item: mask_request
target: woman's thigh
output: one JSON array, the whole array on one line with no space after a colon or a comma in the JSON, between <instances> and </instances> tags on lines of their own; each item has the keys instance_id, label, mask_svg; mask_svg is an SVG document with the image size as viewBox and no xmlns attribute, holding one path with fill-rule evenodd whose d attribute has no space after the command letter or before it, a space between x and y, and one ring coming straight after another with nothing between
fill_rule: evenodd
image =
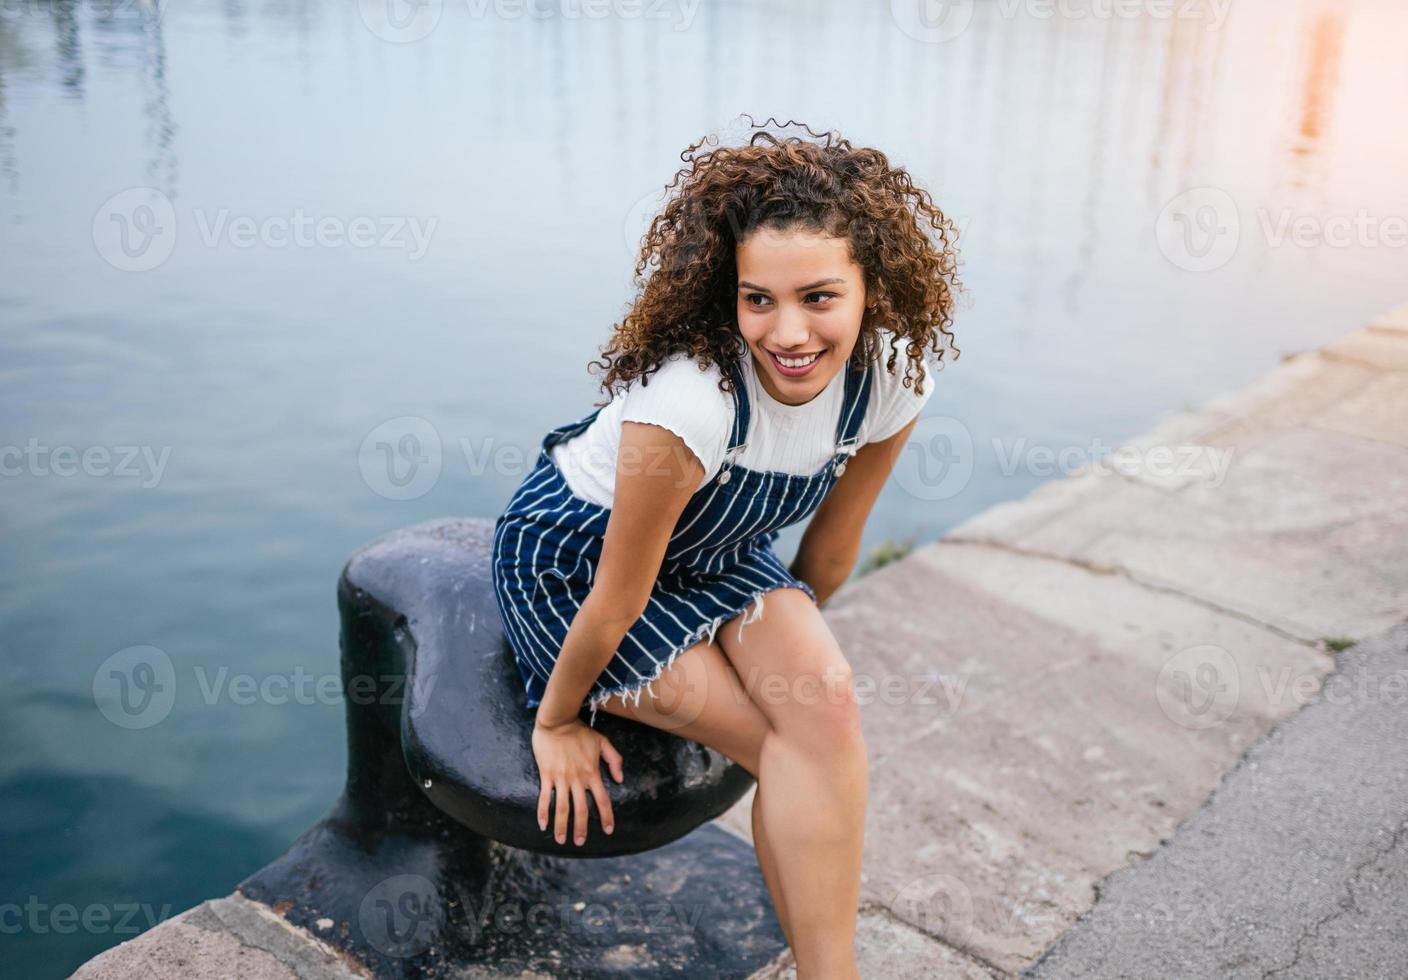
<instances>
[{"instance_id":1,"label":"woman's thigh","mask_svg":"<svg viewBox=\"0 0 1408 980\"><path fill-rule=\"evenodd\" d=\"M855 701L851 667L815 602L801 589L786 587L766 592L762 616L738 629L735 620L715 635L748 697L775 731L800 734L816 733L824 737L857 734L860 716Z\"/></svg>"},{"instance_id":2,"label":"woman's thigh","mask_svg":"<svg viewBox=\"0 0 1408 980\"><path fill-rule=\"evenodd\" d=\"M651 685L652 690L642 690L637 705L634 695L609 698L598 705L598 710L635 720L706 745L741 765L756 778L763 740L769 730L767 719L749 697L728 659L716 641L702 640L676 658Z\"/></svg>"}]
</instances>

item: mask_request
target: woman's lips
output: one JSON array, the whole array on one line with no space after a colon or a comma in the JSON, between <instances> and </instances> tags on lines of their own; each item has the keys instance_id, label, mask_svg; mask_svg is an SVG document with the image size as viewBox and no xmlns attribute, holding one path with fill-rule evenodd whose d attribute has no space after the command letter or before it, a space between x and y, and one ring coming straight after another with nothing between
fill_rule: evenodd
<instances>
[{"instance_id":1,"label":"woman's lips","mask_svg":"<svg viewBox=\"0 0 1408 980\"><path fill-rule=\"evenodd\" d=\"M816 352L809 362L799 367L790 367L783 364L775 352L767 350L768 354L779 373L790 378L797 378L804 377L812 371L820 359L822 352Z\"/></svg>"}]
</instances>

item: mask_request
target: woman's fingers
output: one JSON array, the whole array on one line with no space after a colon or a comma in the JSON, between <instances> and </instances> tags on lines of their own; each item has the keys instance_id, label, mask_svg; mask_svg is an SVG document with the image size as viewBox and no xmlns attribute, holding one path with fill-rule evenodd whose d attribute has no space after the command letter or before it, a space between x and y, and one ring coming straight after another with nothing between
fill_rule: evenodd
<instances>
[{"instance_id":1,"label":"woman's fingers","mask_svg":"<svg viewBox=\"0 0 1408 980\"><path fill-rule=\"evenodd\" d=\"M565 844L570 822L574 830L574 843L579 846L586 842L589 820L588 793L595 797L604 833L614 833L614 814L606 787L601 776L598 759L594 758L588 770L579 774L569 775L565 772L542 772L537 810L539 828L545 831L551 815L554 825L554 835L559 844ZM603 738L598 743L600 757L605 757L616 781L623 782L623 758L609 742Z\"/></svg>"},{"instance_id":2,"label":"woman's fingers","mask_svg":"<svg viewBox=\"0 0 1408 980\"><path fill-rule=\"evenodd\" d=\"M555 837L559 844L565 843L568 829L568 811L569 805L568 794L563 782L555 782L556 805Z\"/></svg>"},{"instance_id":3,"label":"woman's fingers","mask_svg":"<svg viewBox=\"0 0 1408 980\"><path fill-rule=\"evenodd\" d=\"M580 781L574 781L571 787L571 794L575 815L575 844L580 846L585 842L587 831L588 813L585 789Z\"/></svg>"},{"instance_id":4,"label":"woman's fingers","mask_svg":"<svg viewBox=\"0 0 1408 980\"><path fill-rule=\"evenodd\" d=\"M601 740L601 754L606 760L614 778L619 783L624 781L623 768L623 758L610 742L603 736Z\"/></svg>"},{"instance_id":5,"label":"woman's fingers","mask_svg":"<svg viewBox=\"0 0 1408 980\"><path fill-rule=\"evenodd\" d=\"M604 833L611 834L614 830L614 816L605 785L598 772L593 778L589 787L596 800Z\"/></svg>"},{"instance_id":6,"label":"woman's fingers","mask_svg":"<svg viewBox=\"0 0 1408 980\"><path fill-rule=\"evenodd\" d=\"M538 810L537 814L540 830L546 832L549 816L549 804L551 796L551 783L545 778L540 778L540 794L538 802Z\"/></svg>"}]
</instances>

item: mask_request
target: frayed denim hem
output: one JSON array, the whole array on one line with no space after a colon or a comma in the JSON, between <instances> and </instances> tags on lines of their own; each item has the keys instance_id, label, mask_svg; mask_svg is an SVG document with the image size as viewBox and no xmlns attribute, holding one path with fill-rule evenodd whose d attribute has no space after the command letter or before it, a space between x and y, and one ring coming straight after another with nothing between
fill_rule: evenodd
<instances>
[{"instance_id":1,"label":"frayed denim hem","mask_svg":"<svg viewBox=\"0 0 1408 980\"><path fill-rule=\"evenodd\" d=\"M800 588L815 602L817 597L809 585L799 580L789 583L781 583L754 591L741 606L718 616L692 632L680 646L670 652L664 660L658 663L649 675L640 675L636 681L617 685L594 694L589 699L590 711L589 726L594 728L598 705L615 696L624 694L638 706L643 692L647 691L654 697L653 684L680 654L690 649L707 636L709 642L713 642L717 630L722 624L744 612L751 606L755 606L754 610L744 617L738 625L737 636L741 642L743 627L760 619L763 613L765 593L782 588Z\"/></svg>"}]
</instances>

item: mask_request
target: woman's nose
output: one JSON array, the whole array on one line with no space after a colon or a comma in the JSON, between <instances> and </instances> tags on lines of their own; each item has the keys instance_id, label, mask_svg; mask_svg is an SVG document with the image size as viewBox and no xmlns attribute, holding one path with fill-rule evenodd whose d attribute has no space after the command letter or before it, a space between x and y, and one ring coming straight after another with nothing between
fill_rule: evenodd
<instances>
[{"instance_id":1,"label":"woman's nose","mask_svg":"<svg viewBox=\"0 0 1408 980\"><path fill-rule=\"evenodd\" d=\"M804 312L786 304L779 312L771 338L774 349L786 350L793 349L804 349L810 337L810 331Z\"/></svg>"}]
</instances>

